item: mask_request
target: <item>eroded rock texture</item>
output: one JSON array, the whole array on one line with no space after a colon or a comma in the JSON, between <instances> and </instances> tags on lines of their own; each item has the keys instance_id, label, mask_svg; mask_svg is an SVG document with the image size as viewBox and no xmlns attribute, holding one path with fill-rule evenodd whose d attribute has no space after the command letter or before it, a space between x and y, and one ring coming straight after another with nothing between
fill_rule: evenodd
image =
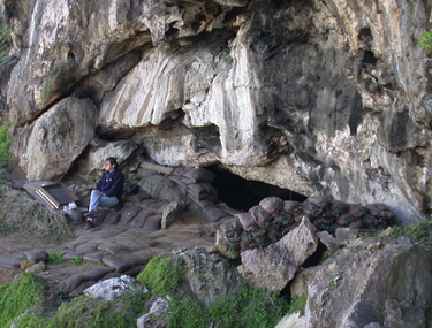
<instances>
[{"instance_id":1,"label":"eroded rock texture","mask_svg":"<svg viewBox=\"0 0 432 328\"><path fill-rule=\"evenodd\" d=\"M384 203L391 206L404 218L414 220L430 209L431 175L431 105L428 66L424 52L415 41L428 27L431 8L423 1L400 0L364 1L333 0L281 1L274 0L208 1L137 0L79 1L54 0L16 1L3 0L5 18L13 28L13 52L19 59L11 74L7 98L9 117L19 128L29 124L36 126L45 113L62 98L72 95L81 98L90 98L98 109L97 126L98 137L114 139L127 136L144 148L149 157L160 164L194 166L221 163L235 173L248 178L275 184L307 195L330 195L344 201L358 203ZM26 169L35 163L19 161L29 177L36 177ZM15 155L19 160L26 152L15 146ZM62 165L59 173L65 174L69 165Z\"/></svg>"},{"instance_id":2,"label":"eroded rock texture","mask_svg":"<svg viewBox=\"0 0 432 328\"><path fill-rule=\"evenodd\" d=\"M427 327L430 323L431 296L427 291L431 288L432 278L429 252L412 244L407 238L402 238L386 245L382 242L372 241L359 241L327 261L319 268L309 283L308 293L309 297L305 315L306 327L322 328L333 327L348 328L383 327L387 328L418 327Z\"/></svg>"}]
</instances>

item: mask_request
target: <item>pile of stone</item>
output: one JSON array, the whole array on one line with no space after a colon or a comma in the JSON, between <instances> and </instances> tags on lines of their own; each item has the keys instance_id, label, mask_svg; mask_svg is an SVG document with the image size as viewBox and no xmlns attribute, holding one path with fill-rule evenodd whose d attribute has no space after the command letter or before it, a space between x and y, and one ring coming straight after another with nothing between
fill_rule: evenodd
<instances>
[{"instance_id":1,"label":"pile of stone","mask_svg":"<svg viewBox=\"0 0 432 328\"><path fill-rule=\"evenodd\" d=\"M285 201L279 198L272 197L263 199L258 206L251 207L247 213L236 214L234 219L224 221L218 228L216 244L219 251L227 257L233 259L239 258L241 251L267 246L277 242L291 230L298 226L305 217L313 224L318 231L325 231L334 235L337 228L350 228L358 230L377 229L384 229L396 223L396 217L388 207L378 204L366 206L348 204L338 201L326 198L317 199L311 198L303 202Z\"/></svg>"}]
</instances>

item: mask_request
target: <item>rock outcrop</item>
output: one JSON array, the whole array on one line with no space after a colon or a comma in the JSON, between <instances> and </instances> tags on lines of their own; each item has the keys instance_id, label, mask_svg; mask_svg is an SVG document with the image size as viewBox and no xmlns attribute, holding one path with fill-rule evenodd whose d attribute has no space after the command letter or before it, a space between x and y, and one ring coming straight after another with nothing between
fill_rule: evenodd
<instances>
[{"instance_id":1,"label":"rock outcrop","mask_svg":"<svg viewBox=\"0 0 432 328\"><path fill-rule=\"evenodd\" d=\"M216 242L216 247L225 256L232 259L238 259L242 251L264 247L276 243L284 236L299 225L305 217L322 235L326 232L329 238L323 239L323 243L331 242L332 238L339 239L333 243L342 244L342 236L332 237L338 230L341 235L343 230L337 228L351 228L355 230L374 230L388 228L396 223L396 218L390 209L383 205L376 204L365 207L357 204L348 204L326 198L312 198L302 202L285 201L275 198L268 198L261 201L259 206L252 207L248 213L237 214L235 218L222 221L218 228Z\"/></svg>"},{"instance_id":2,"label":"rock outcrop","mask_svg":"<svg viewBox=\"0 0 432 328\"><path fill-rule=\"evenodd\" d=\"M329 259L318 269L309 283L309 298L305 312L306 328L326 328L330 327L341 328L361 328L380 327L384 328L421 327L427 327L430 323L432 299L429 291L432 286L432 269L430 252L413 244L408 238L401 238L392 242L385 242L377 240L358 240Z\"/></svg>"},{"instance_id":3,"label":"rock outcrop","mask_svg":"<svg viewBox=\"0 0 432 328\"><path fill-rule=\"evenodd\" d=\"M143 290L143 288L137 284L134 278L126 275L122 275L122 276L109 279L99 282L84 290L84 295L94 298L97 298L105 300L113 300L119 297L128 292L134 291Z\"/></svg>"},{"instance_id":4,"label":"rock outcrop","mask_svg":"<svg viewBox=\"0 0 432 328\"><path fill-rule=\"evenodd\" d=\"M18 130L20 134L15 145L15 153L19 154L18 161L20 165L24 170L29 180L41 180L58 179L65 175L73 162L84 150L93 138L95 125L96 109L90 101L74 98L66 98L55 105L48 111L40 116L38 120L33 124Z\"/></svg>"},{"instance_id":5,"label":"rock outcrop","mask_svg":"<svg viewBox=\"0 0 432 328\"><path fill-rule=\"evenodd\" d=\"M209 305L219 298L227 296L236 292L240 289L242 282L241 277L236 271L234 266L226 259L222 257L217 253L211 253L205 248L197 248L179 252L173 256L184 269L186 283L191 292L203 303Z\"/></svg>"},{"instance_id":6,"label":"rock outcrop","mask_svg":"<svg viewBox=\"0 0 432 328\"><path fill-rule=\"evenodd\" d=\"M319 241L316 235L316 228L311 224L307 218L304 218L299 226L292 230L277 243L270 245L263 249L258 249L248 250L241 253L242 266L238 270L246 280L254 286L259 288L263 288L274 291L280 291L287 287L287 285L294 277L298 269L318 248Z\"/></svg>"},{"instance_id":7,"label":"rock outcrop","mask_svg":"<svg viewBox=\"0 0 432 328\"><path fill-rule=\"evenodd\" d=\"M431 208L431 95L428 87L430 63L416 41L428 27L431 7L423 1L353 1L343 0L287 2L258 0L227 1L223 0L193 1L111 0L107 2L81 0L71 3L65 0L10 1L1 0L2 19L11 26L13 46L10 53L18 59L10 74L6 95L9 118L15 126L13 153L29 179L62 177L92 136L90 128L95 128L99 137L110 139L129 138L144 148L151 159L163 165L199 166L220 163L233 172L247 178L271 183L310 196L329 195L344 202L368 204L380 202L392 207L402 219L416 220ZM81 118L86 137L74 153L68 150L70 138L53 140L58 136L46 134L59 147L46 149L36 160L43 163L56 162L58 167L53 174L34 169L25 157L29 155L22 141L42 136L28 126L40 127L48 115L61 121L58 101L72 96L91 100L98 109L96 128L89 108ZM83 126L66 126L68 135L83 134ZM58 150L72 156L53 159Z\"/></svg>"}]
</instances>

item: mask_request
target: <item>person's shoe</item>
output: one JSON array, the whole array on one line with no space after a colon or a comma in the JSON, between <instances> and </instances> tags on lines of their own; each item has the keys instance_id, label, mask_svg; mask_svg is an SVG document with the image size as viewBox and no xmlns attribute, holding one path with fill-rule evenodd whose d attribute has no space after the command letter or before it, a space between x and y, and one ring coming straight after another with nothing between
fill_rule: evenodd
<instances>
[{"instance_id":1,"label":"person's shoe","mask_svg":"<svg viewBox=\"0 0 432 328\"><path fill-rule=\"evenodd\" d=\"M84 212L83 213L83 217L88 218L86 217L90 217L92 214L92 212L88 211Z\"/></svg>"},{"instance_id":2,"label":"person's shoe","mask_svg":"<svg viewBox=\"0 0 432 328\"><path fill-rule=\"evenodd\" d=\"M95 227L95 220L94 218L90 216L91 217L87 217L86 220L86 229L90 229Z\"/></svg>"}]
</instances>

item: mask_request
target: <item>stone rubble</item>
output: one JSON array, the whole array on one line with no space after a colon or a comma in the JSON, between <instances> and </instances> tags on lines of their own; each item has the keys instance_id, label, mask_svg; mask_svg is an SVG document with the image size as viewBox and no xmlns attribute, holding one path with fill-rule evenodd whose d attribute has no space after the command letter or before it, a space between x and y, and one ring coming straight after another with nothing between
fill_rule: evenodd
<instances>
[{"instance_id":1,"label":"stone rubble","mask_svg":"<svg viewBox=\"0 0 432 328\"><path fill-rule=\"evenodd\" d=\"M121 275L120 277L116 277L99 282L84 290L84 295L94 298L97 298L105 300L113 300L121 296L127 292L132 292L142 288L138 286L134 278L126 275ZM144 292L148 291L144 288Z\"/></svg>"}]
</instances>

